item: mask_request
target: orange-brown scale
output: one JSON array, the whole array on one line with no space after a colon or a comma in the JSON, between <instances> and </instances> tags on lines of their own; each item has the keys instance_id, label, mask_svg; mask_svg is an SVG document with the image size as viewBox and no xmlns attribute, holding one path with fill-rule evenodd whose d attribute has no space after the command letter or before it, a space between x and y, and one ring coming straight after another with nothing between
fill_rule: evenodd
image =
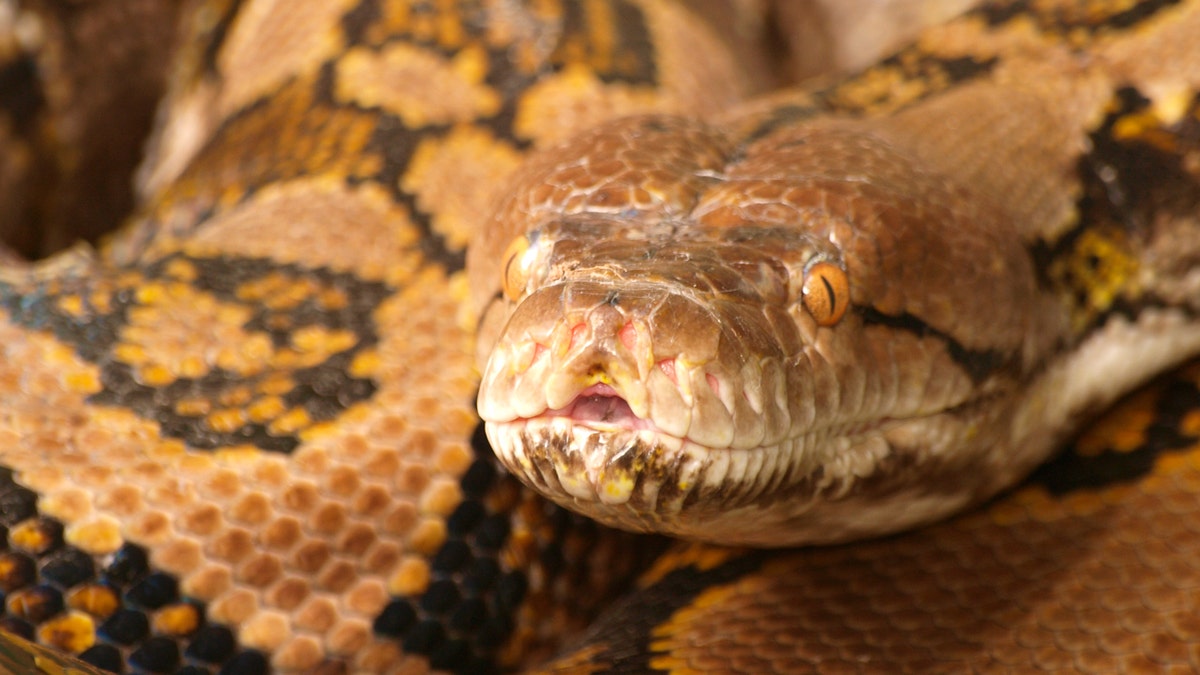
<instances>
[{"instance_id":1,"label":"orange-brown scale","mask_svg":"<svg viewBox=\"0 0 1200 675\"><path fill-rule=\"evenodd\" d=\"M1132 449L1118 436L1111 458L1097 458L1099 434L1040 472L1027 484L982 510L925 530L866 544L767 555L705 546L679 547L649 576L646 588L609 616L623 622L646 615L645 643L634 647L605 635L630 635L631 627L602 620L581 655L567 655L543 672L582 672L575 659L607 665L600 673L654 668L670 673L825 672L864 668L872 672L958 672L969 664L982 672L1061 670L1092 672L1186 672L1197 667L1199 628L1193 619L1192 596L1200 590L1196 524L1186 517L1200 482L1200 435L1185 422L1200 405L1200 381L1194 364L1112 411L1117 419L1140 418L1150 401L1157 425Z\"/></svg>"}]
</instances>

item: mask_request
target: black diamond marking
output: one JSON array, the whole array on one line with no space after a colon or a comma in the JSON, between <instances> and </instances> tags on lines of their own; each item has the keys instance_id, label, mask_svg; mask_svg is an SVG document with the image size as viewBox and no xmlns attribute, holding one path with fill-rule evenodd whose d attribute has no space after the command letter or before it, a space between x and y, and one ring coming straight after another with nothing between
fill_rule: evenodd
<instances>
[{"instance_id":1,"label":"black diamond marking","mask_svg":"<svg viewBox=\"0 0 1200 675\"><path fill-rule=\"evenodd\" d=\"M1109 113L1097 129L1089 134L1090 152L1080 157L1076 169L1083 189L1076 209L1079 215L1077 224L1052 242L1037 240L1028 246L1040 285L1071 301L1079 309L1091 306L1086 281L1065 276L1060 279L1053 278L1052 270L1058 260L1072 256L1079 240L1086 233L1107 228L1123 234L1133 247L1143 246L1146 239L1153 236L1153 225L1164 213L1177 218L1189 218L1200 210L1200 182L1185 166L1185 155L1200 153L1200 95L1194 97L1180 122L1170 127L1152 129L1161 135L1157 143L1148 142L1144 137L1119 134L1114 128L1123 120L1150 110L1151 101L1135 89L1126 87L1117 91ZM1134 319L1146 308L1168 306L1150 293L1135 297L1118 296L1110 306L1096 313L1082 329L1082 335L1100 328L1114 315ZM1159 143L1167 138L1172 145L1170 151Z\"/></svg>"},{"instance_id":2,"label":"black diamond marking","mask_svg":"<svg viewBox=\"0 0 1200 675\"><path fill-rule=\"evenodd\" d=\"M14 481L12 468L0 467L0 525L9 528L18 523L33 517L37 515L37 494Z\"/></svg>"},{"instance_id":3,"label":"black diamond marking","mask_svg":"<svg viewBox=\"0 0 1200 675\"><path fill-rule=\"evenodd\" d=\"M269 671L269 662L264 654L256 650L246 650L231 658L220 670L217 675L266 675Z\"/></svg>"},{"instance_id":4,"label":"black diamond marking","mask_svg":"<svg viewBox=\"0 0 1200 675\"><path fill-rule=\"evenodd\" d=\"M30 623L12 616L5 614L0 617L0 629L17 635L29 641L36 641L35 632L35 628Z\"/></svg>"},{"instance_id":5,"label":"black diamond marking","mask_svg":"<svg viewBox=\"0 0 1200 675\"><path fill-rule=\"evenodd\" d=\"M758 571L770 554L766 552L754 552L737 557L710 569L701 570L689 565L669 572L653 585L628 595L605 612L582 637L581 642L605 646L605 651L595 657L595 662L611 664L608 669L595 672L610 675L630 675L662 672L652 667L651 662L656 653L652 646L654 629L665 622L677 611L687 606L700 594L722 585L732 583L747 575Z\"/></svg>"},{"instance_id":6,"label":"black diamond marking","mask_svg":"<svg viewBox=\"0 0 1200 675\"><path fill-rule=\"evenodd\" d=\"M435 262L450 272L461 270L465 265L465 250L451 248L443 236L433 228L432 215L418 207L416 196L400 189L401 178L408 169L412 155L421 142L428 142L436 138L443 138L450 132L450 127L445 125L411 129L399 119L380 112L380 116L366 150L385 158L383 168L371 179L390 190L393 199L407 209L411 223L420 231L418 246L425 259Z\"/></svg>"},{"instance_id":7,"label":"black diamond marking","mask_svg":"<svg viewBox=\"0 0 1200 675\"><path fill-rule=\"evenodd\" d=\"M1027 483L1042 486L1053 495L1058 497L1084 489L1101 489L1115 485L1133 483L1147 476L1152 470L1158 458L1167 453L1195 445L1197 437L1181 432L1184 416L1200 408L1200 391L1195 382L1179 378L1174 374L1170 374L1154 410L1153 421L1146 430L1146 437L1140 447L1127 451L1107 449L1096 455L1082 455L1072 446L1036 470Z\"/></svg>"},{"instance_id":8,"label":"black diamond marking","mask_svg":"<svg viewBox=\"0 0 1200 675\"><path fill-rule=\"evenodd\" d=\"M102 669L117 673L122 671L124 667L124 662L119 649L109 643L98 643L81 653L79 657L82 661Z\"/></svg>"},{"instance_id":9,"label":"black diamond marking","mask_svg":"<svg viewBox=\"0 0 1200 675\"><path fill-rule=\"evenodd\" d=\"M334 419L347 408L373 396L377 386L372 380L350 376L348 369L355 356L378 343L379 337L372 313L393 290L383 283L363 281L351 274L277 263L265 259L232 257L190 258L177 254L165 258L141 270L147 280L177 280L169 276L170 263L183 260L197 271L192 287L227 302L239 303L237 292L245 283L271 275L291 277L341 291L348 300L347 307L327 311L310 298L284 310L259 307L243 328L267 334L276 346L287 345L294 330L309 327L351 331L359 339L350 349L334 355L317 365L287 372L297 386L281 397L289 407L304 407L314 424ZM0 284L0 307L7 309L14 322L31 328L50 330L87 360L100 366L103 390L87 399L92 404L130 409L146 419L159 422L163 435L182 439L197 450L248 444L267 451L290 452L301 442L295 435L271 433L268 424L247 421L231 432L215 432L198 418L178 414L175 403L188 398L216 400L230 387L251 385L277 374L269 372L247 378L216 368L199 378L181 378L162 388L139 383L132 367L110 357L120 338L120 332L138 299L127 291L112 292L112 311L76 317L61 313L56 306L58 295L43 293L12 294L13 289ZM0 503L9 496L0 491Z\"/></svg>"},{"instance_id":10,"label":"black diamond marking","mask_svg":"<svg viewBox=\"0 0 1200 675\"><path fill-rule=\"evenodd\" d=\"M414 597L395 597L373 622L376 634L398 641L406 651L425 655L449 671L459 673L488 673L497 670L496 657L512 635L529 596L529 574L538 574L543 588L552 587L565 579L567 586L586 584L591 572L576 559L568 559L567 548L576 549L580 542L598 538L601 528L593 522L546 502L539 502L541 519L533 570L507 568L500 560L512 530L511 513L491 511L487 505L494 490L504 495L521 488L514 477L500 472L480 424L472 438L476 461L460 480L465 498L449 519L448 540L431 559L431 581L424 592ZM633 555L644 563L661 551L660 541L643 539Z\"/></svg>"},{"instance_id":11,"label":"black diamond marking","mask_svg":"<svg viewBox=\"0 0 1200 675\"><path fill-rule=\"evenodd\" d=\"M0 115L10 122L14 135L27 138L34 134L34 128L39 115L44 109L46 104L45 93L42 88L37 65L32 56L23 55L0 66L0 91L4 92L4 96L0 97Z\"/></svg>"},{"instance_id":12,"label":"black diamond marking","mask_svg":"<svg viewBox=\"0 0 1200 675\"><path fill-rule=\"evenodd\" d=\"M1126 9L1098 19L1094 12L1068 17L1061 11L1039 9L1038 3L1021 0L1005 4L992 2L970 13L983 18L989 26L1000 26L1018 17L1030 19L1042 30L1055 33L1077 35L1080 31L1093 35L1107 30L1131 28L1153 17L1163 10L1179 4L1180 0L1143 0ZM1087 3L1089 10L1094 3Z\"/></svg>"},{"instance_id":13,"label":"black diamond marking","mask_svg":"<svg viewBox=\"0 0 1200 675\"><path fill-rule=\"evenodd\" d=\"M220 18L204 38L200 41L205 47L201 60L204 71L212 75L220 76L220 70L218 66L218 55L228 36L229 30L240 10L244 0L231 0L226 7Z\"/></svg>"},{"instance_id":14,"label":"black diamond marking","mask_svg":"<svg viewBox=\"0 0 1200 675\"><path fill-rule=\"evenodd\" d=\"M608 83L619 82L634 84L655 85L658 80L657 64L654 59L655 50L645 18L640 8L625 0L608 0L608 10L613 16L612 25L621 27L620 31L604 36L616 41L605 49L616 62L603 63L590 34L594 20L590 20L587 14L591 7L584 3L563 3L562 33L558 46L550 58L558 69L569 65L568 54L583 52L590 58L586 59L591 71L602 81Z\"/></svg>"},{"instance_id":15,"label":"black diamond marking","mask_svg":"<svg viewBox=\"0 0 1200 675\"><path fill-rule=\"evenodd\" d=\"M101 635L116 643L127 646L131 645L145 639L150 633L150 622L145 612L133 609L123 608L118 610L102 623L99 629Z\"/></svg>"},{"instance_id":16,"label":"black diamond marking","mask_svg":"<svg viewBox=\"0 0 1200 675\"><path fill-rule=\"evenodd\" d=\"M204 605L180 596L176 578L152 568L144 548L127 543L103 561L61 541L62 523L43 516L20 495L32 492L14 481L12 468L0 466L0 504L15 503L22 523L35 523L38 529L50 533L55 545L34 554L10 550L0 553L0 618L0 628L35 642L39 624L61 615L72 592L90 585L104 584L123 594L123 605L104 618L86 614L86 608L80 608L97 626L97 643L80 655L86 662L114 672L177 672L183 658L216 666L229 675L267 675L267 663L260 652L240 649L230 629L206 623ZM181 600L194 606L201 627L187 638L153 634L150 611Z\"/></svg>"},{"instance_id":17,"label":"black diamond marking","mask_svg":"<svg viewBox=\"0 0 1200 675\"><path fill-rule=\"evenodd\" d=\"M152 572L132 586L126 593L126 600L138 607L143 607L149 609L158 609L179 599L178 582L173 576L159 572Z\"/></svg>"},{"instance_id":18,"label":"black diamond marking","mask_svg":"<svg viewBox=\"0 0 1200 675\"><path fill-rule=\"evenodd\" d=\"M122 588L140 580L150 573L150 569L147 551L142 547L126 543L114 554L110 563L102 572L102 579L117 588Z\"/></svg>"},{"instance_id":19,"label":"black diamond marking","mask_svg":"<svg viewBox=\"0 0 1200 675\"><path fill-rule=\"evenodd\" d=\"M157 673L169 672L179 664L180 658L179 648L176 642L170 638L159 636L154 636L146 640L129 655L129 663L133 666Z\"/></svg>"},{"instance_id":20,"label":"black diamond marking","mask_svg":"<svg viewBox=\"0 0 1200 675\"><path fill-rule=\"evenodd\" d=\"M979 60L971 57L943 58L925 53L917 46L908 47L869 67L812 93L812 104L777 105L755 128L744 136L739 147L743 148L781 129L823 113L861 114L870 109L888 104L889 91L870 101L839 101L839 91L861 79L872 77L878 70L898 70L908 79L917 79L927 82L934 81L929 76L935 72L940 73L936 87L928 88L910 100L897 104L893 112L905 109L964 83L989 76L1000 62L995 58ZM739 158L736 151L731 162Z\"/></svg>"},{"instance_id":21,"label":"black diamond marking","mask_svg":"<svg viewBox=\"0 0 1200 675\"><path fill-rule=\"evenodd\" d=\"M25 588L10 594L5 600L7 611L35 625L43 623L59 613L66 607L61 593L54 587L44 584L39 584L34 586Z\"/></svg>"},{"instance_id":22,"label":"black diamond marking","mask_svg":"<svg viewBox=\"0 0 1200 675\"><path fill-rule=\"evenodd\" d=\"M354 4L356 5L342 17L341 24L345 41L348 46L358 46L363 44L367 28L377 22L382 16L379 5L377 0L362 0Z\"/></svg>"},{"instance_id":23,"label":"black diamond marking","mask_svg":"<svg viewBox=\"0 0 1200 675\"><path fill-rule=\"evenodd\" d=\"M77 549L68 547L49 556L41 568L41 576L51 582L57 587L64 590L95 578L95 565L92 557Z\"/></svg>"},{"instance_id":24,"label":"black diamond marking","mask_svg":"<svg viewBox=\"0 0 1200 675\"><path fill-rule=\"evenodd\" d=\"M230 658L236 650L236 639L230 629L224 626L216 625L208 625L202 627L195 633L185 651L185 657L213 664L219 664Z\"/></svg>"}]
</instances>

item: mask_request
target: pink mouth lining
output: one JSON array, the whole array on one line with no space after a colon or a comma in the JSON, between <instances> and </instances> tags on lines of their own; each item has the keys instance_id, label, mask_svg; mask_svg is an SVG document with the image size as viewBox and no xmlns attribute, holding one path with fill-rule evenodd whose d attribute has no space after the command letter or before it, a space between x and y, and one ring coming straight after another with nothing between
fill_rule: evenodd
<instances>
[{"instance_id":1,"label":"pink mouth lining","mask_svg":"<svg viewBox=\"0 0 1200 675\"><path fill-rule=\"evenodd\" d=\"M547 417L567 417L585 425L596 423L632 430L658 430L653 423L636 415L623 397L610 385L599 383L585 388L569 403L563 408L549 409L542 414Z\"/></svg>"}]
</instances>

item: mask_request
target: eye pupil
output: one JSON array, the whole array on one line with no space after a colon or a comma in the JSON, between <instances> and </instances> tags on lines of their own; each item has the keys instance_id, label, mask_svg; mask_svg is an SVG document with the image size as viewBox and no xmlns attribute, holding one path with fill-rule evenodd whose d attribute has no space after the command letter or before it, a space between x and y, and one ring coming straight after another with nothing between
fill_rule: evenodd
<instances>
[{"instance_id":1,"label":"eye pupil","mask_svg":"<svg viewBox=\"0 0 1200 675\"><path fill-rule=\"evenodd\" d=\"M807 270L802 288L802 299L804 306L817 323L822 326L832 326L841 319L849 305L849 285L845 271L834 263L821 262L813 265Z\"/></svg>"},{"instance_id":2,"label":"eye pupil","mask_svg":"<svg viewBox=\"0 0 1200 675\"><path fill-rule=\"evenodd\" d=\"M836 312L837 302L837 295L828 279L824 277L820 279L824 286L828 297L828 301L831 308L831 312Z\"/></svg>"}]
</instances>

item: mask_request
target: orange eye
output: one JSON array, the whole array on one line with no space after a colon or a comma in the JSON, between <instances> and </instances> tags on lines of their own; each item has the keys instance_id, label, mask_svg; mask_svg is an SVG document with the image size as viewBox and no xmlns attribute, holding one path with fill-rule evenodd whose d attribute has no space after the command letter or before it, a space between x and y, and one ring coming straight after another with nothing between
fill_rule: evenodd
<instances>
[{"instance_id":1,"label":"orange eye","mask_svg":"<svg viewBox=\"0 0 1200 675\"><path fill-rule=\"evenodd\" d=\"M832 326L840 320L849 306L849 285L846 273L842 268L835 264L827 262L820 262L811 266L806 272L802 288L802 298L804 306L817 323L822 326Z\"/></svg>"},{"instance_id":2,"label":"orange eye","mask_svg":"<svg viewBox=\"0 0 1200 675\"><path fill-rule=\"evenodd\" d=\"M530 239L526 236L522 235L513 240L505 251L503 259L503 290L506 296L514 302L518 301L524 296L529 277L529 263L527 256L530 246Z\"/></svg>"}]
</instances>

